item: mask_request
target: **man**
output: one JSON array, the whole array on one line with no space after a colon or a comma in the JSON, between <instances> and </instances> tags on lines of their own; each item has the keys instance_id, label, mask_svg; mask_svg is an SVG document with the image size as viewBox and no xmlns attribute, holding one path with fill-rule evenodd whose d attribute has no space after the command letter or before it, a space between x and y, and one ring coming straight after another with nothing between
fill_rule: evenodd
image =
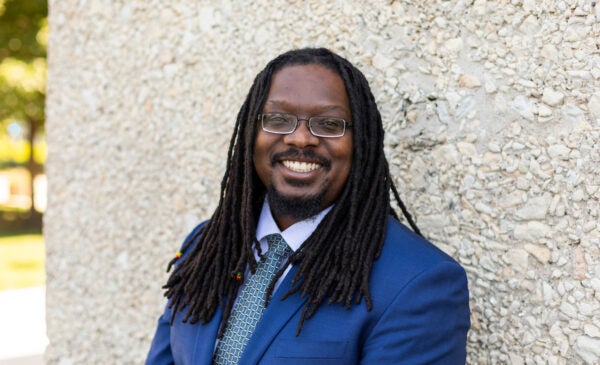
<instances>
[{"instance_id":1,"label":"man","mask_svg":"<svg viewBox=\"0 0 600 365\"><path fill-rule=\"evenodd\" d=\"M465 364L466 333L469 327L468 289L465 272L456 262L422 238L400 199L391 179L384 153L382 120L364 75L346 60L325 49L302 49L288 52L271 61L257 76L237 117L218 206L210 220L199 225L185 240L182 250L173 261L175 268L165 286L168 303L159 323L146 364L445 364ZM390 205L390 192L394 195L414 232L402 225Z\"/></svg>"}]
</instances>

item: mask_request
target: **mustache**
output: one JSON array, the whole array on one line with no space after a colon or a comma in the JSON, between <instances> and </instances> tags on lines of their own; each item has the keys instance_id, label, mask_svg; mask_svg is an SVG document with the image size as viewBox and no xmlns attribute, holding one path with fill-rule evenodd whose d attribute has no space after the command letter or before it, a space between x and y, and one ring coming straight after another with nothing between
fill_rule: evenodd
<instances>
[{"instance_id":1,"label":"mustache","mask_svg":"<svg viewBox=\"0 0 600 365\"><path fill-rule=\"evenodd\" d=\"M326 169L331 169L331 161L323 156L317 154L311 150L304 150L302 151L292 148L285 151L274 154L271 158L271 165L273 166L279 161L283 159L306 159L316 161L320 164Z\"/></svg>"}]
</instances>

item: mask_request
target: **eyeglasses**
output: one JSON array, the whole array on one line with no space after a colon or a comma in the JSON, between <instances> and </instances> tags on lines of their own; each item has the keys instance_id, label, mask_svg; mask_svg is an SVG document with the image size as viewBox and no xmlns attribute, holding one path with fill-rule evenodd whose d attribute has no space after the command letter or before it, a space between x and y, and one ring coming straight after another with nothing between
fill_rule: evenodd
<instances>
[{"instance_id":1,"label":"eyeglasses","mask_svg":"<svg viewBox=\"0 0 600 365\"><path fill-rule=\"evenodd\" d=\"M341 118L326 116L316 116L308 118L300 118L296 115L284 113L266 113L258 115L258 119L261 123L262 129L267 132L278 134L291 134L298 128L299 121L303 120L307 121L308 127L312 135L319 137L331 138L342 137L345 133L346 127L351 127L352 123Z\"/></svg>"}]
</instances>

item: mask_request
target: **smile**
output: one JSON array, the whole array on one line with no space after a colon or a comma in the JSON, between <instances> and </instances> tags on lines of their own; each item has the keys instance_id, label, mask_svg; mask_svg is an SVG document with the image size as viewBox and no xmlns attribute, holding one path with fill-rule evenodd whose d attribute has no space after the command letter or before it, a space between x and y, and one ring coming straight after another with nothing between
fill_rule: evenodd
<instances>
[{"instance_id":1,"label":"smile","mask_svg":"<svg viewBox=\"0 0 600 365\"><path fill-rule=\"evenodd\" d=\"M320 168L322 164L311 162L304 162L287 160L283 160L282 163L285 167L295 172L306 173L311 172Z\"/></svg>"}]
</instances>

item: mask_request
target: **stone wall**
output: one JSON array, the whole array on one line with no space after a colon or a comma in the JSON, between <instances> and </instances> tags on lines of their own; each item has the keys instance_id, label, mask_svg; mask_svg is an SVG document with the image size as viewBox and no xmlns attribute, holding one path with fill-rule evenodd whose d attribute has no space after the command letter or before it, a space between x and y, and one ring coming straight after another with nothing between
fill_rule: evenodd
<instances>
[{"instance_id":1,"label":"stone wall","mask_svg":"<svg viewBox=\"0 0 600 365\"><path fill-rule=\"evenodd\" d=\"M364 1L110 1L51 0L47 117L49 205L44 224L47 246L48 364L141 363L150 343L156 319L164 304L161 287L167 277L163 270L189 229L214 209L229 139L236 114L255 74L274 56L293 47L326 46L351 60L366 73L382 111L387 132L386 149L403 198L428 237L463 264L469 274L473 325L469 337L469 364L598 364L600 360L600 68L600 6L591 0L537 0L375 1L363 6Z\"/></svg>"}]
</instances>

